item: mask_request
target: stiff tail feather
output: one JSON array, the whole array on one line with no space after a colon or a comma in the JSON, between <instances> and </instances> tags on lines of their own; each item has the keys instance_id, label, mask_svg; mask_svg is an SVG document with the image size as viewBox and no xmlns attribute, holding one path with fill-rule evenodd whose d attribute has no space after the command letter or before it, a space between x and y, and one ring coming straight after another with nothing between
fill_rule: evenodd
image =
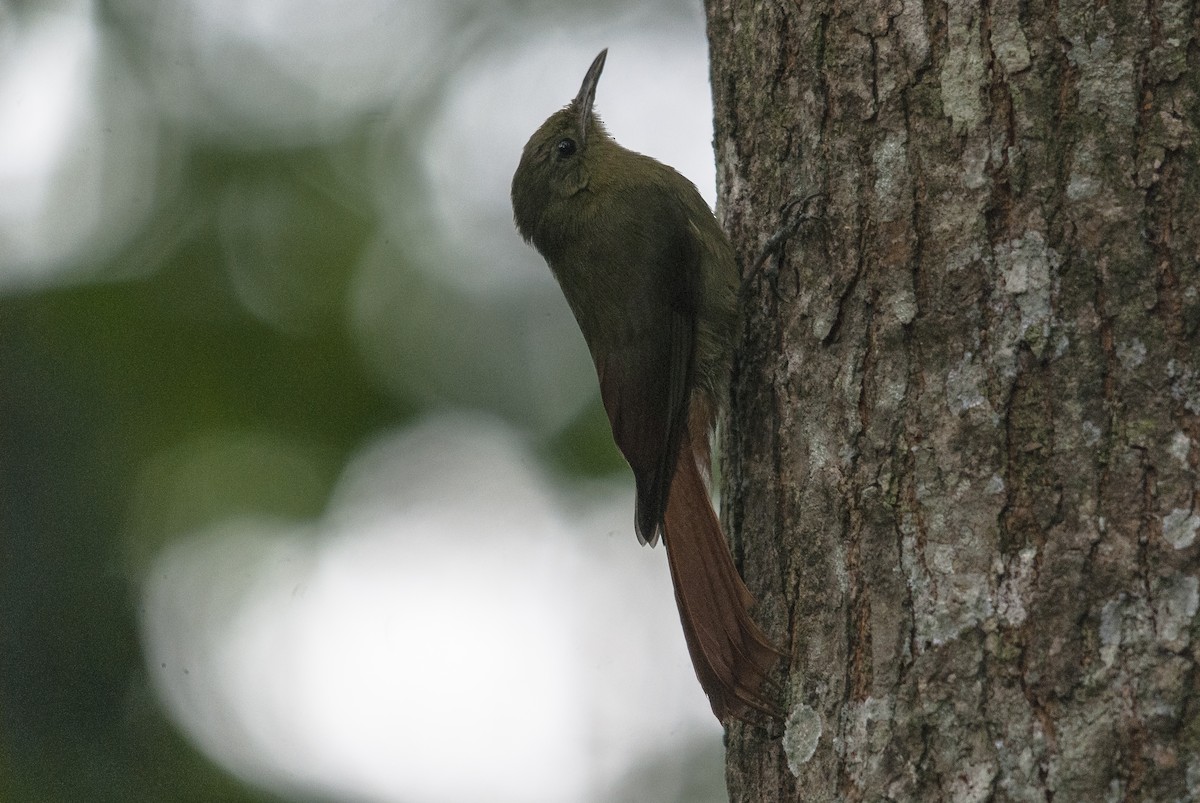
<instances>
[{"instance_id":1,"label":"stiff tail feather","mask_svg":"<svg viewBox=\"0 0 1200 803\"><path fill-rule=\"evenodd\" d=\"M778 705L770 698L775 687L769 676L782 655L748 614L755 601L736 570L698 466L689 435L685 429L665 512L664 540L683 629L695 672L717 718L724 722L729 716L751 722L757 714L771 718L782 718Z\"/></svg>"}]
</instances>

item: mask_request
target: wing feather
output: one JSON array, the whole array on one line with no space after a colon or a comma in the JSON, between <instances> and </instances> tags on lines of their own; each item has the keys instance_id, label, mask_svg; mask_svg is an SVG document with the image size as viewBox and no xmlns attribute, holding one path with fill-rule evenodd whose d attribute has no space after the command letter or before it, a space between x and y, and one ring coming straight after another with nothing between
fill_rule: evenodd
<instances>
[{"instance_id":1,"label":"wing feather","mask_svg":"<svg viewBox=\"0 0 1200 803\"><path fill-rule=\"evenodd\" d=\"M602 398L616 443L634 472L637 491L635 527L640 542L654 545L660 535L681 438L687 425L696 331L696 278L700 270L698 248L688 233L686 210L664 193L660 202L649 207L658 210L655 219L634 222L632 227L646 229L627 233L641 247L629 249L635 263L624 267L629 298L623 300L626 316L621 322L626 338L607 338L608 348L601 353L593 349Z\"/></svg>"}]
</instances>

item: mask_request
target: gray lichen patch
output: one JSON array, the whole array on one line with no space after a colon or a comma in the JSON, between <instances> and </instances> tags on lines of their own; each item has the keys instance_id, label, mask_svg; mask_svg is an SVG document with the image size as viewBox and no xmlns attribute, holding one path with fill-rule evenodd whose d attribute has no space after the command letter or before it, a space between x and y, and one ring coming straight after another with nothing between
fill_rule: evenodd
<instances>
[{"instance_id":1,"label":"gray lichen patch","mask_svg":"<svg viewBox=\"0 0 1200 803\"><path fill-rule=\"evenodd\" d=\"M1178 430L1172 434L1170 443L1168 449L1171 455L1182 468L1189 468L1189 462L1188 461L1191 448L1191 440L1187 433Z\"/></svg>"},{"instance_id":2,"label":"gray lichen patch","mask_svg":"<svg viewBox=\"0 0 1200 803\"><path fill-rule=\"evenodd\" d=\"M965 803L982 803L993 798L993 784L997 774L997 766L991 762L987 762L963 767L950 783L949 788L951 799Z\"/></svg>"},{"instance_id":3,"label":"gray lichen patch","mask_svg":"<svg viewBox=\"0 0 1200 803\"><path fill-rule=\"evenodd\" d=\"M1025 622L1027 615L1026 603L1036 578L1034 563L1037 556L1037 550L1031 547L1027 547L1008 560L1004 577L996 593L995 609L1006 625L1017 628Z\"/></svg>"},{"instance_id":4,"label":"gray lichen patch","mask_svg":"<svg viewBox=\"0 0 1200 803\"><path fill-rule=\"evenodd\" d=\"M1200 516L1188 509L1176 508L1162 518L1162 534L1164 539L1176 549L1181 549L1191 546L1200 530Z\"/></svg>"},{"instance_id":5,"label":"gray lichen patch","mask_svg":"<svg viewBox=\"0 0 1200 803\"><path fill-rule=\"evenodd\" d=\"M1155 634L1159 642L1167 648L1177 651L1186 648L1190 641L1190 625L1200 606L1200 581L1194 576L1184 576L1160 582L1154 600Z\"/></svg>"},{"instance_id":6,"label":"gray lichen patch","mask_svg":"<svg viewBox=\"0 0 1200 803\"><path fill-rule=\"evenodd\" d=\"M962 414L974 408L985 408L988 413L994 413L984 394L987 378L985 370L979 358L971 352L966 352L958 364L950 368L946 377L946 396L949 407L955 414Z\"/></svg>"},{"instance_id":7,"label":"gray lichen patch","mask_svg":"<svg viewBox=\"0 0 1200 803\"><path fill-rule=\"evenodd\" d=\"M1200 414L1200 374L1194 368L1175 359L1170 359L1167 365L1167 371L1171 394L1174 399L1181 401L1189 412Z\"/></svg>"},{"instance_id":8,"label":"gray lichen patch","mask_svg":"<svg viewBox=\"0 0 1200 803\"><path fill-rule=\"evenodd\" d=\"M873 160L875 175L875 198L877 215L881 221L892 221L908 213L910 194L910 181L907 166L907 156L906 151L907 137L904 131L888 132L873 152Z\"/></svg>"},{"instance_id":9,"label":"gray lichen patch","mask_svg":"<svg viewBox=\"0 0 1200 803\"><path fill-rule=\"evenodd\" d=\"M1067 53L1067 57L1080 71L1078 102L1081 111L1092 112L1102 111L1106 120L1132 125L1136 118L1136 102L1133 59L1130 55L1113 53L1113 40L1107 35L1090 36L1082 31L1071 31L1067 35L1073 46ZM1107 24L1112 25L1112 19L1107 19Z\"/></svg>"},{"instance_id":10,"label":"gray lichen patch","mask_svg":"<svg viewBox=\"0 0 1200 803\"><path fill-rule=\"evenodd\" d=\"M996 249L995 257L1000 276L1000 289L1015 302L1017 313L1016 320L1009 314L1001 325L1001 335L1005 348L1014 351L1021 341L1028 343L1037 355L1048 340L1051 315L1051 301L1052 279L1061 262L1059 254L1048 246L1043 235L1037 231L1028 231L1021 237L1000 245Z\"/></svg>"},{"instance_id":11,"label":"gray lichen patch","mask_svg":"<svg viewBox=\"0 0 1200 803\"><path fill-rule=\"evenodd\" d=\"M1031 63L1028 41L1022 30L1015 0L1001 0L995 6L992 17L991 48L1007 75L1011 76L1026 70ZM1005 13L1011 8L1011 13Z\"/></svg>"},{"instance_id":12,"label":"gray lichen patch","mask_svg":"<svg viewBox=\"0 0 1200 803\"><path fill-rule=\"evenodd\" d=\"M949 48L944 59L940 73L941 100L944 114L952 120L956 133L967 133L977 127L983 117L981 90L985 69L980 38L980 22L978 18L978 5L964 0L951 0L948 10L948 38Z\"/></svg>"},{"instance_id":13,"label":"gray lichen patch","mask_svg":"<svg viewBox=\"0 0 1200 803\"><path fill-rule=\"evenodd\" d=\"M1130 341L1119 344L1116 348L1116 356L1125 370L1132 370L1140 366L1145 360L1147 352L1146 346L1140 338L1134 337Z\"/></svg>"},{"instance_id":14,"label":"gray lichen patch","mask_svg":"<svg viewBox=\"0 0 1200 803\"><path fill-rule=\"evenodd\" d=\"M789 768L793 775L798 777L804 764L811 760L816 751L822 732L822 723L820 715L808 705L800 703L793 708L786 722L782 744Z\"/></svg>"},{"instance_id":15,"label":"gray lichen patch","mask_svg":"<svg viewBox=\"0 0 1200 803\"><path fill-rule=\"evenodd\" d=\"M1191 623L1200 607L1200 580L1192 575L1160 580L1152 585L1149 598L1141 595L1122 594L1103 605L1099 630L1101 660L1107 668L1115 665L1123 649L1141 647L1152 642L1175 652L1183 651L1189 644Z\"/></svg>"},{"instance_id":16,"label":"gray lichen patch","mask_svg":"<svg viewBox=\"0 0 1200 803\"><path fill-rule=\"evenodd\" d=\"M912 596L913 613L919 649L928 646L936 647L952 641L965 631L973 628L992 614L992 605L987 575L963 571L956 566L954 558L955 546L948 544L929 544L921 551L915 536L906 534L901 544L901 560Z\"/></svg>"}]
</instances>

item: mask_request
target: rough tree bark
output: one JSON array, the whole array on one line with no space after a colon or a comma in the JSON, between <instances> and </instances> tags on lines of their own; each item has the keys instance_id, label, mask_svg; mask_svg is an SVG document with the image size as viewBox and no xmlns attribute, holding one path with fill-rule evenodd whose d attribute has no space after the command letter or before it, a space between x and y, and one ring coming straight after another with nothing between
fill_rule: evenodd
<instances>
[{"instance_id":1,"label":"rough tree bark","mask_svg":"<svg viewBox=\"0 0 1200 803\"><path fill-rule=\"evenodd\" d=\"M724 515L765 627L786 649L786 731L736 725L729 732L727 776L733 800L1200 800L1200 537L1200 16L1196 0L964 0L768 1L706 0L715 105L720 211L747 274L768 243L780 245L747 280L745 321L724 455ZM822 216L791 229L803 197Z\"/></svg>"}]
</instances>

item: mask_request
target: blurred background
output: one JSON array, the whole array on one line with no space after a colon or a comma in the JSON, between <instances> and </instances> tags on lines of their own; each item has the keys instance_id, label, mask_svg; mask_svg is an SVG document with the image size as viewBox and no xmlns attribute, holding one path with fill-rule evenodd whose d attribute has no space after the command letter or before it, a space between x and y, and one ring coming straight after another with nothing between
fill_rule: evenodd
<instances>
[{"instance_id":1,"label":"blurred background","mask_svg":"<svg viewBox=\"0 0 1200 803\"><path fill-rule=\"evenodd\" d=\"M662 550L639 549L632 530L632 479L611 442L584 344L546 267L512 227L507 187L524 141L547 115L570 100L596 51L611 48L596 107L620 142L674 164L714 199L706 39L699 0L595 0L588 2L445 0L0 0L0 801L571 801L723 799L721 737L687 659Z\"/></svg>"}]
</instances>

